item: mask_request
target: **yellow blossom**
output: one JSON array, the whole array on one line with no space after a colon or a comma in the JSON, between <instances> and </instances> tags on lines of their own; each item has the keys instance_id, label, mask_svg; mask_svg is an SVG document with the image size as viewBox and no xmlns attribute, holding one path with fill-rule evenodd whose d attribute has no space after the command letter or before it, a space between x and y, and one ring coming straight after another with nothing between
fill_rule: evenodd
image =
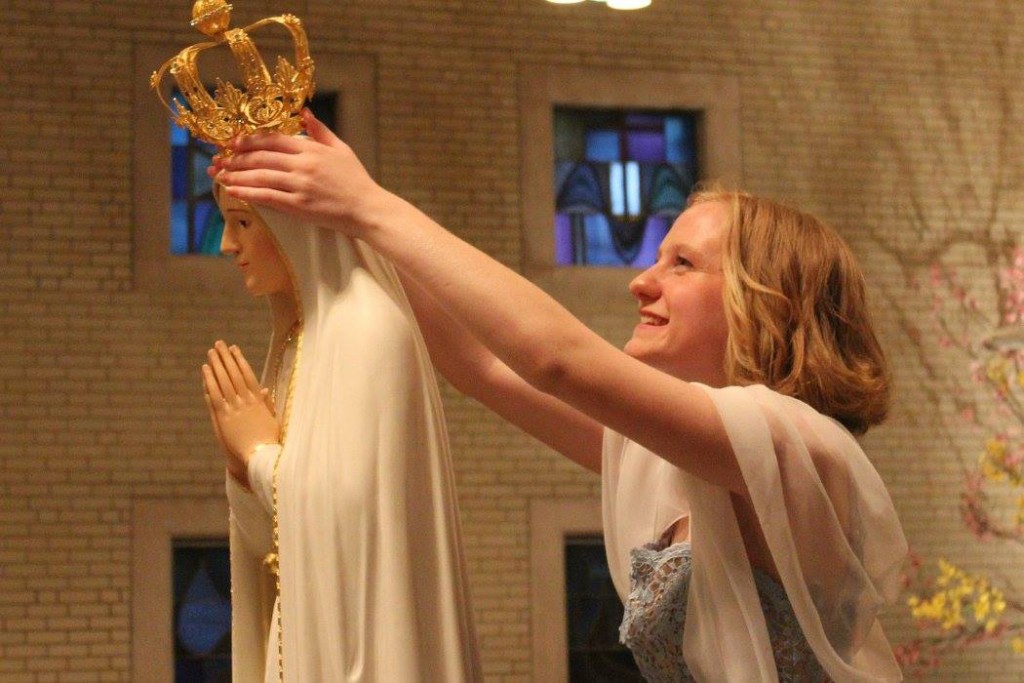
<instances>
[{"instance_id":1,"label":"yellow blossom","mask_svg":"<svg viewBox=\"0 0 1024 683\"><path fill-rule=\"evenodd\" d=\"M936 590L932 595L927 597L912 595L907 602L912 615L919 620L933 622L943 630L949 631L966 625L965 612L968 607L974 622L990 633L999 626L999 616L1006 610L1006 602L1003 593L990 585L986 579L968 574L944 559L939 559L939 574L935 580Z\"/></svg>"},{"instance_id":2,"label":"yellow blossom","mask_svg":"<svg viewBox=\"0 0 1024 683\"><path fill-rule=\"evenodd\" d=\"M1009 364L1006 358L999 356L993 356L986 365L986 376L988 380L998 388L1005 392L1009 387Z\"/></svg>"}]
</instances>

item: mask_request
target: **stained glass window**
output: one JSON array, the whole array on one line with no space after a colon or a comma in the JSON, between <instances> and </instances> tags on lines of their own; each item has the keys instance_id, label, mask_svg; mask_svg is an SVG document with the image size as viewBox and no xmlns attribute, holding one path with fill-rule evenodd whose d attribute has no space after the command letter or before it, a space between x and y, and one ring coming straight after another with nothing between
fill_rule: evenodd
<instances>
[{"instance_id":1,"label":"stained glass window","mask_svg":"<svg viewBox=\"0 0 1024 683\"><path fill-rule=\"evenodd\" d=\"M171 187L170 248L172 254L200 254L219 255L221 238L224 222L212 196L212 182L205 172L217 150L214 146L194 138L184 129L170 120L171 162ZM309 105L314 115L335 131L337 92L316 93ZM176 89L171 96L183 99Z\"/></svg>"},{"instance_id":2,"label":"stained glass window","mask_svg":"<svg viewBox=\"0 0 1024 683\"><path fill-rule=\"evenodd\" d=\"M642 683L643 679L629 650L619 642L618 631L623 615L623 607L611 581L602 538L598 536L566 537L565 548L566 621L568 628L569 658L569 683L590 683L603 682Z\"/></svg>"},{"instance_id":3,"label":"stained glass window","mask_svg":"<svg viewBox=\"0 0 1024 683\"><path fill-rule=\"evenodd\" d=\"M231 681L231 647L230 630L231 622L230 561L227 541L200 541L176 541L173 548L173 623L176 683L214 683Z\"/></svg>"},{"instance_id":4,"label":"stained glass window","mask_svg":"<svg viewBox=\"0 0 1024 683\"><path fill-rule=\"evenodd\" d=\"M646 267L654 262L658 245L683 209L687 198L698 178L697 157L697 112L652 112L555 107L555 258L559 265Z\"/></svg>"}]
</instances>

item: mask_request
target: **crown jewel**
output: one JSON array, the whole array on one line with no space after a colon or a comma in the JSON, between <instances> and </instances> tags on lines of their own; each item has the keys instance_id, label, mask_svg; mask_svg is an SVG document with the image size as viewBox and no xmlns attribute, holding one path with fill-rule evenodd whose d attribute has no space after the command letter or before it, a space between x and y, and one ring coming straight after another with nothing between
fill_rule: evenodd
<instances>
[{"instance_id":1,"label":"crown jewel","mask_svg":"<svg viewBox=\"0 0 1024 683\"><path fill-rule=\"evenodd\" d=\"M301 22L296 16L289 14L265 18L242 29L229 29L232 5L222 0L196 0L192 12L192 25L213 40L188 46L161 66L151 77L150 82L164 106L170 110L177 124L198 138L222 147L236 135L265 131L277 131L287 134L297 134L302 128L299 113L314 91L314 64L309 54L307 38ZM209 94L199 74L197 60L201 52L225 44L231 51L241 70L243 88L217 78L214 96ZM248 33L269 24L277 24L288 30L294 43L295 66L280 55L272 77ZM173 76L189 107L175 98L173 109L159 86L168 72Z\"/></svg>"}]
</instances>

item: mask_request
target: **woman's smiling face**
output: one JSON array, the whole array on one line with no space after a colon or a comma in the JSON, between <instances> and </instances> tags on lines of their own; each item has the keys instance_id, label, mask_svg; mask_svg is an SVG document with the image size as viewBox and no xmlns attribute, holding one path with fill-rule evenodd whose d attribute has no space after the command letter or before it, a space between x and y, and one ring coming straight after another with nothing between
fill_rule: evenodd
<instances>
[{"instance_id":1,"label":"woman's smiling face","mask_svg":"<svg viewBox=\"0 0 1024 683\"><path fill-rule=\"evenodd\" d=\"M727 213L726 204L715 201L698 204L689 208L678 218L660 246L656 263L636 277L630 284L630 291L639 302L641 319L624 349L629 355L681 379L719 386L726 384L724 364L728 329L723 298L722 251Z\"/></svg>"},{"instance_id":2,"label":"woman's smiling face","mask_svg":"<svg viewBox=\"0 0 1024 683\"><path fill-rule=\"evenodd\" d=\"M261 217L246 203L222 193L220 197L220 207L225 219L225 224L221 244L221 252L234 258L235 263L242 272L246 288L254 297L294 291L286 263L278 248L277 244Z\"/></svg>"}]
</instances>

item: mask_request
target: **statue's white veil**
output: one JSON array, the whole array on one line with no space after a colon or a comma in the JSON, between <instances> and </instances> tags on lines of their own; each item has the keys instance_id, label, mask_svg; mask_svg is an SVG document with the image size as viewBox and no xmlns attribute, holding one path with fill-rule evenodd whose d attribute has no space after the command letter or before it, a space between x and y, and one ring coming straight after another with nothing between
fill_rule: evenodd
<instances>
[{"instance_id":1,"label":"statue's white veil","mask_svg":"<svg viewBox=\"0 0 1024 683\"><path fill-rule=\"evenodd\" d=\"M290 267L299 301L302 329L287 397L278 397L278 410L285 410L285 440L274 474L281 592L280 601L284 675L286 681L465 681L481 679L461 544L461 534L446 431L439 392L427 351L394 267L365 244L262 207L258 209ZM261 526L242 522L269 511L253 509L229 480L232 515L233 636L235 680L264 680L263 662L274 592L262 562L269 538Z\"/></svg>"}]
</instances>

